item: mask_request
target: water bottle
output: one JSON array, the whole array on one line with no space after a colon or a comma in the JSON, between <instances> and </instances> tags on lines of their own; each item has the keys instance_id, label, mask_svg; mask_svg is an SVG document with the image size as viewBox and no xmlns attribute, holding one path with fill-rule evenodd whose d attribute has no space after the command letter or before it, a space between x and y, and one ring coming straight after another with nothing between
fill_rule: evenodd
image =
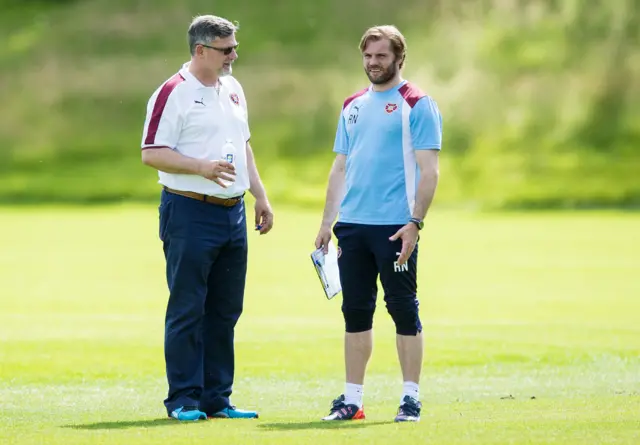
<instances>
[{"instance_id":1,"label":"water bottle","mask_svg":"<svg viewBox=\"0 0 640 445\"><path fill-rule=\"evenodd\" d=\"M222 148L222 154L223 152L222 160L227 162L235 166L236 154L236 149L231 140L228 138ZM234 182L232 182L221 179L219 180L228 187Z\"/></svg>"}]
</instances>

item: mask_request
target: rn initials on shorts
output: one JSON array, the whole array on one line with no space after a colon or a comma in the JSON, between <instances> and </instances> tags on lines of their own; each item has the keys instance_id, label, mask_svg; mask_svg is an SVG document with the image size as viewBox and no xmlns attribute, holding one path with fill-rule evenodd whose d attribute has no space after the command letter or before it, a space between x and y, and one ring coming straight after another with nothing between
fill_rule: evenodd
<instances>
[{"instance_id":1,"label":"rn initials on shorts","mask_svg":"<svg viewBox=\"0 0 640 445\"><path fill-rule=\"evenodd\" d=\"M401 272L408 271L408 262L406 262L402 265L399 265L397 260L394 263L394 272ZM396 252L396 255L399 256L400 254L400 252Z\"/></svg>"}]
</instances>

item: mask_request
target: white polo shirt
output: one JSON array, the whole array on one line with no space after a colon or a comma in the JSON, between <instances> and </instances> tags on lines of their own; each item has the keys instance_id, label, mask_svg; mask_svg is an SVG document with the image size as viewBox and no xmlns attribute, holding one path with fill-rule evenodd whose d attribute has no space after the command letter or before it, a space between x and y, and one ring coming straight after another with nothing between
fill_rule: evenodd
<instances>
[{"instance_id":1,"label":"white polo shirt","mask_svg":"<svg viewBox=\"0 0 640 445\"><path fill-rule=\"evenodd\" d=\"M194 192L226 198L242 195L249 187L249 179L246 156L246 143L250 138L247 105L243 90L238 81L230 75L221 77L219 95L214 87L206 87L194 76L188 70L190 62L186 62L180 71L163 83L153 94L148 102L141 147L145 149L168 147L188 157L211 160L222 160L224 154L222 149L226 142L231 142L235 148L235 163L236 173L235 182L225 189L212 181L197 175L176 174L159 171L159 183L173 189Z\"/></svg>"}]
</instances>

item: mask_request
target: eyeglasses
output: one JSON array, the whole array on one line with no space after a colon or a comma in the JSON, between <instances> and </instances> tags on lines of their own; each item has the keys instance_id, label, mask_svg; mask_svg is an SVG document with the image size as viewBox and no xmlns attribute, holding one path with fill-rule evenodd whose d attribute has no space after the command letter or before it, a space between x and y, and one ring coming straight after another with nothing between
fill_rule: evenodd
<instances>
[{"instance_id":1,"label":"eyeglasses","mask_svg":"<svg viewBox=\"0 0 640 445\"><path fill-rule=\"evenodd\" d=\"M233 46L222 48L212 46L204 44L199 44L207 48L213 49L218 51L224 54L224 55L228 55L232 53L235 49L237 49L239 45L237 44Z\"/></svg>"}]
</instances>

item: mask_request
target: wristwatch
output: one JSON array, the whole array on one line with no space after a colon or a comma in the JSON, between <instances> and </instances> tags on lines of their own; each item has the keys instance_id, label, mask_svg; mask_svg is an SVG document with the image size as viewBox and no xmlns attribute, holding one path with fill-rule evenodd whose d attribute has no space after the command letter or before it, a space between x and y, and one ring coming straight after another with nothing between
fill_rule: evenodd
<instances>
[{"instance_id":1,"label":"wristwatch","mask_svg":"<svg viewBox=\"0 0 640 445\"><path fill-rule=\"evenodd\" d=\"M418 230L422 230L424 226L424 222L421 220L417 218L410 218L409 222L413 223L417 226Z\"/></svg>"}]
</instances>

